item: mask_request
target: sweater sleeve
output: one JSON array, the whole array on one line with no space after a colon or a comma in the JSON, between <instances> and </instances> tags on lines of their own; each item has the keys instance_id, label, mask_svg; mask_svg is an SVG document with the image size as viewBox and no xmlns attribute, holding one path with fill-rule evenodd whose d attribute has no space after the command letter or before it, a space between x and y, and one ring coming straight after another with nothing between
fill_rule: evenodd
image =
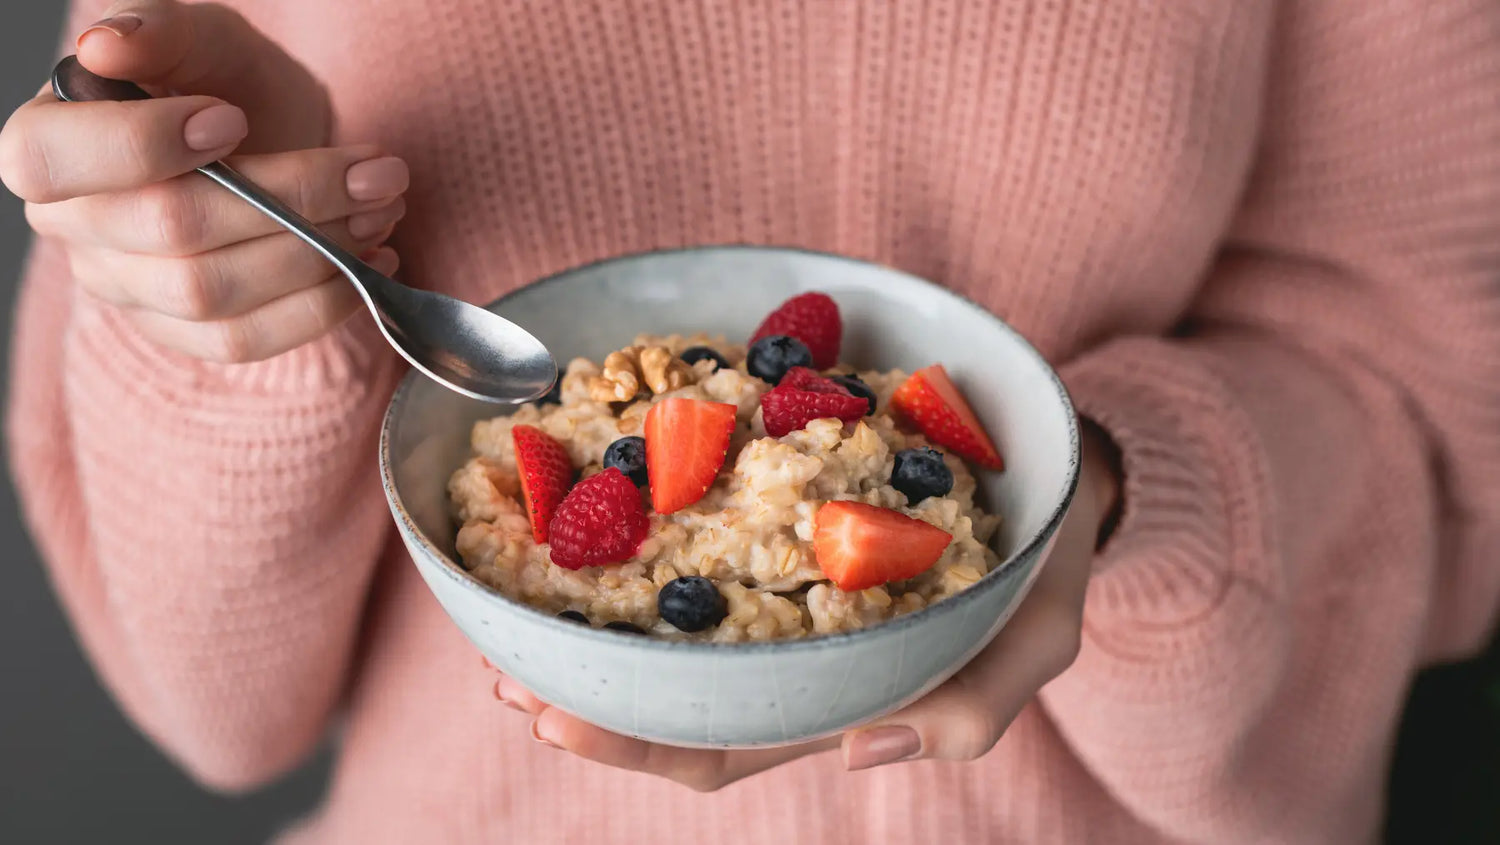
<instances>
[{"instance_id":1,"label":"sweater sleeve","mask_svg":"<svg viewBox=\"0 0 1500 845\"><path fill-rule=\"evenodd\" d=\"M13 341L6 437L23 513L69 619L100 678L135 724L194 778L213 789L236 790L257 786L299 764L320 742L342 695L373 570L392 533L373 461L381 412L400 368L369 320L354 319L323 339L263 363L226 366L195 361L158 348L136 335L120 314L78 292L60 247L40 238L33 248L21 286ZM106 0L74 0L63 36L65 41L103 13Z\"/></svg>"},{"instance_id":2,"label":"sweater sleeve","mask_svg":"<svg viewBox=\"0 0 1500 845\"><path fill-rule=\"evenodd\" d=\"M1411 673L1420 662L1470 653L1489 636L1500 591L1500 166L1500 5L1490 0L1293 0L1281 6L1256 169L1225 246L1182 330L1171 338L1118 338L1063 368L1080 413L1099 422L1121 446L1126 478L1122 521L1098 560L1086 607L1083 649L1073 668L1043 692L1043 703L1063 739L1115 798L1164 831L1189 841L1287 841L1281 834L1236 826L1271 818L1295 832L1332 819L1376 818L1381 797L1367 779L1386 767L1389 741ZM1347 828L1322 841L1359 837ZM1276 785L1249 779L1278 772ZM1328 796L1347 804L1308 805Z\"/></svg>"},{"instance_id":3,"label":"sweater sleeve","mask_svg":"<svg viewBox=\"0 0 1500 845\"><path fill-rule=\"evenodd\" d=\"M254 786L292 767L315 747L339 698L375 560L391 537L373 459L379 414L398 368L368 326L356 320L323 340L263 363L227 367L189 361L155 348L132 333L119 314L74 292L63 255L52 243L38 242L24 280L14 344L7 442L24 512L68 615L102 679L138 726L203 784L227 790Z\"/></svg>"},{"instance_id":4,"label":"sweater sleeve","mask_svg":"<svg viewBox=\"0 0 1500 845\"><path fill-rule=\"evenodd\" d=\"M355 320L321 341L256 365L220 366L181 359L139 339L117 313L74 292L62 252L52 243L37 243L23 285L13 349L7 445L25 516L73 626L103 681L135 724L204 785L231 790L257 785L297 764L318 744L341 693L372 571L391 532L373 462L379 417L398 367L364 321Z\"/></svg>"},{"instance_id":5,"label":"sweater sleeve","mask_svg":"<svg viewBox=\"0 0 1500 845\"><path fill-rule=\"evenodd\" d=\"M319 743L342 694L373 569L392 535L373 461L379 417L400 368L369 320L355 319L318 342L262 363L224 366L190 360L141 340L118 313L78 293L59 245L38 239L22 279L12 345L6 433L10 464L27 523L71 623L101 680L138 727L192 776L208 787L232 791L257 786L299 764ZM104 12L107 0L74 0L63 34L65 42Z\"/></svg>"}]
</instances>

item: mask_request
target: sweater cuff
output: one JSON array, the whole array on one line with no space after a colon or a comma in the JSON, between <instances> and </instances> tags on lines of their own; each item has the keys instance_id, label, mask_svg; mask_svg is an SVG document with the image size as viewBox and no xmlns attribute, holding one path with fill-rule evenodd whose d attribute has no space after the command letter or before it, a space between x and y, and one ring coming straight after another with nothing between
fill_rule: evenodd
<instances>
[{"instance_id":1,"label":"sweater cuff","mask_svg":"<svg viewBox=\"0 0 1500 845\"><path fill-rule=\"evenodd\" d=\"M1188 349L1159 339L1129 338L1109 343L1062 368L1061 375L1068 386L1079 415L1094 422L1112 438L1121 453L1123 502L1118 522L1097 558L1090 594L1091 611L1162 621L1183 620L1214 609L1235 579L1264 580L1268 573L1255 571L1267 559L1270 507L1264 457L1251 422L1223 381Z\"/></svg>"}]
</instances>

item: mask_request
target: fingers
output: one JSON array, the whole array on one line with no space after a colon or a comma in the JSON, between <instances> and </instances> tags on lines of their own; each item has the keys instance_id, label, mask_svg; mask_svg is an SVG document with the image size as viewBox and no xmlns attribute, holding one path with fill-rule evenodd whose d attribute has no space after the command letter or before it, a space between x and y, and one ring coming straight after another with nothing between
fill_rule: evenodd
<instances>
[{"instance_id":1,"label":"fingers","mask_svg":"<svg viewBox=\"0 0 1500 845\"><path fill-rule=\"evenodd\" d=\"M1089 528L1091 515L1080 511L1079 518L1063 525L1054 549L1024 602L988 647L946 683L908 708L844 735L843 751L846 768L854 770L914 759L975 760L989 752L1040 688L1069 668L1080 648L1083 605L1094 544Z\"/></svg>"},{"instance_id":2,"label":"fingers","mask_svg":"<svg viewBox=\"0 0 1500 845\"><path fill-rule=\"evenodd\" d=\"M495 697L503 703L519 711L535 716L540 714L548 706L537 698L527 689L518 682L504 674L498 674L495 686Z\"/></svg>"},{"instance_id":3,"label":"fingers","mask_svg":"<svg viewBox=\"0 0 1500 845\"><path fill-rule=\"evenodd\" d=\"M914 704L897 713L844 735L843 750L846 769L857 770L912 759L974 760L990 752L1008 726L1043 685L1067 666L1066 647L1049 645L1055 638L1076 639L1076 631L1069 636L1061 621L1052 622L1047 615L1018 613L991 645L954 678Z\"/></svg>"},{"instance_id":4,"label":"fingers","mask_svg":"<svg viewBox=\"0 0 1500 845\"><path fill-rule=\"evenodd\" d=\"M32 203L53 203L86 195L127 189L172 178L229 154L249 132L243 111L211 96L190 96L128 102L65 103L44 92L15 111L0 132L0 181L21 198Z\"/></svg>"},{"instance_id":5,"label":"fingers","mask_svg":"<svg viewBox=\"0 0 1500 845\"><path fill-rule=\"evenodd\" d=\"M180 3L173 0L120 0L105 13L106 19L80 33L77 44L79 61L91 71L110 78L126 79L177 92L212 95L236 104L249 114L256 133L248 141L254 149L284 149L322 145L330 123L325 92L308 70L234 10L214 3ZM291 116L295 119L270 120L273 115Z\"/></svg>"},{"instance_id":6,"label":"fingers","mask_svg":"<svg viewBox=\"0 0 1500 845\"><path fill-rule=\"evenodd\" d=\"M531 729L533 738L544 744L567 751L608 766L647 773L668 779L700 792L714 791L736 781L790 761L838 747L838 737L790 747L747 751L684 749L661 745L613 733L578 719L544 703L518 682L498 672L494 696L512 708L535 717Z\"/></svg>"},{"instance_id":7,"label":"fingers","mask_svg":"<svg viewBox=\"0 0 1500 845\"><path fill-rule=\"evenodd\" d=\"M532 728L534 739L608 766L657 775L701 792L714 791L744 778L808 755L833 749L838 746L838 738L782 748L741 751L687 749L657 744L616 734L587 723L552 707L547 707L537 716Z\"/></svg>"},{"instance_id":8,"label":"fingers","mask_svg":"<svg viewBox=\"0 0 1500 845\"><path fill-rule=\"evenodd\" d=\"M212 181L195 174L187 175L134 190L83 197L65 202L27 207L27 220L38 233L69 242L147 255L187 256L282 231L274 221ZM247 177L315 223L387 210L393 198L400 196L409 185L409 170L400 159L381 155L375 146L351 146L236 158L231 162Z\"/></svg>"},{"instance_id":9,"label":"fingers","mask_svg":"<svg viewBox=\"0 0 1500 845\"><path fill-rule=\"evenodd\" d=\"M81 287L96 297L117 306L155 311L181 320L204 321L239 316L326 278L333 271L327 260L292 234L283 232L180 258L123 253L101 248L76 248L72 257L72 272ZM323 230L343 247L359 255L383 242L404 213L405 201L399 198L376 212L323 226Z\"/></svg>"},{"instance_id":10,"label":"fingers","mask_svg":"<svg viewBox=\"0 0 1500 845\"><path fill-rule=\"evenodd\" d=\"M154 311L133 309L122 311L143 335L157 343L191 357L222 363L244 363L267 359L316 339L339 325L361 306L361 301L351 284L340 275L281 297L247 313L229 319L202 322L183 320ZM387 276L395 272L399 263L395 252L383 246L366 261Z\"/></svg>"}]
</instances>

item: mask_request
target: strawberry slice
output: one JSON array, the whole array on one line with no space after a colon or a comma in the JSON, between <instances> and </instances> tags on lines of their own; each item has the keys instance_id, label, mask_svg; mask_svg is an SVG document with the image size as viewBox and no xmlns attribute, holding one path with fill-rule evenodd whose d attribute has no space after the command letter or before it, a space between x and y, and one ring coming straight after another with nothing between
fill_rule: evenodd
<instances>
[{"instance_id":1,"label":"strawberry slice","mask_svg":"<svg viewBox=\"0 0 1500 845\"><path fill-rule=\"evenodd\" d=\"M776 387L762 395L761 402L764 427L769 436L778 437L803 428L813 420L823 418L837 418L847 423L856 422L866 415L870 407L867 399L856 396L847 388L807 368L795 367L790 369Z\"/></svg>"},{"instance_id":2,"label":"strawberry slice","mask_svg":"<svg viewBox=\"0 0 1500 845\"><path fill-rule=\"evenodd\" d=\"M535 542L539 544L548 541L549 527L557 507L566 495L572 483L574 471L569 455L562 444L536 427L516 424L513 428L513 441L523 495Z\"/></svg>"},{"instance_id":3,"label":"strawberry slice","mask_svg":"<svg viewBox=\"0 0 1500 845\"><path fill-rule=\"evenodd\" d=\"M767 317L756 330L749 341L750 346L765 336L786 335L800 340L812 354L814 366L818 369L829 369L837 364L842 334L842 322L838 307L832 298L823 293L809 292L791 298L783 303Z\"/></svg>"},{"instance_id":4,"label":"strawberry slice","mask_svg":"<svg viewBox=\"0 0 1500 845\"><path fill-rule=\"evenodd\" d=\"M672 513L700 500L712 485L724 463L736 421L736 405L676 397L657 402L647 413L644 429L652 506L659 513Z\"/></svg>"},{"instance_id":5,"label":"strawberry slice","mask_svg":"<svg viewBox=\"0 0 1500 845\"><path fill-rule=\"evenodd\" d=\"M893 510L850 501L832 501L823 504L817 513L813 545L816 558L824 574L843 591L851 592L913 577L927 570L937 562L951 541L951 535L935 526Z\"/></svg>"},{"instance_id":6,"label":"strawberry slice","mask_svg":"<svg viewBox=\"0 0 1500 845\"><path fill-rule=\"evenodd\" d=\"M900 386L892 396L891 405L894 410L913 424L932 442L984 468L999 470L1004 468L1002 457L974 413L941 364L937 364L919 370Z\"/></svg>"}]
</instances>

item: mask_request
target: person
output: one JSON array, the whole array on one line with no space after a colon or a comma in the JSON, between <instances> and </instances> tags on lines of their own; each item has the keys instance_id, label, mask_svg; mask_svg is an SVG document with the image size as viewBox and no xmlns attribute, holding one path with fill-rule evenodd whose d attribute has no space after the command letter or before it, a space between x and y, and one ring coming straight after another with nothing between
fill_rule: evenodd
<instances>
[{"instance_id":1,"label":"person","mask_svg":"<svg viewBox=\"0 0 1500 845\"><path fill-rule=\"evenodd\" d=\"M224 5L77 0L67 30L85 67L173 95L135 103L59 103L43 88L0 132L0 173L38 234L19 302L7 438L26 514L62 601L99 674L137 726L206 788L238 792L277 778L336 736L337 766L324 807L284 834L289 842L1246 842L1369 842L1379 831L1383 773L1408 680L1416 667L1473 653L1492 632L1500 582L1500 6L1489 0L1288 0L1272 3L576 3L245 0ZM796 245L886 262L947 285L1005 317L1057 364L1091 432L1080 496L1039 586L1001 636L956 678L910 708L818 745L759 752L691 751L650 745L577 722L485 667L424 589L389 525L373 459L378 418L401 370L344 282L308 249L191 169L231 154L233 163L384 270L480 303L567 266L653 248L732 241Z\"/></svg>"}]
</instances>

